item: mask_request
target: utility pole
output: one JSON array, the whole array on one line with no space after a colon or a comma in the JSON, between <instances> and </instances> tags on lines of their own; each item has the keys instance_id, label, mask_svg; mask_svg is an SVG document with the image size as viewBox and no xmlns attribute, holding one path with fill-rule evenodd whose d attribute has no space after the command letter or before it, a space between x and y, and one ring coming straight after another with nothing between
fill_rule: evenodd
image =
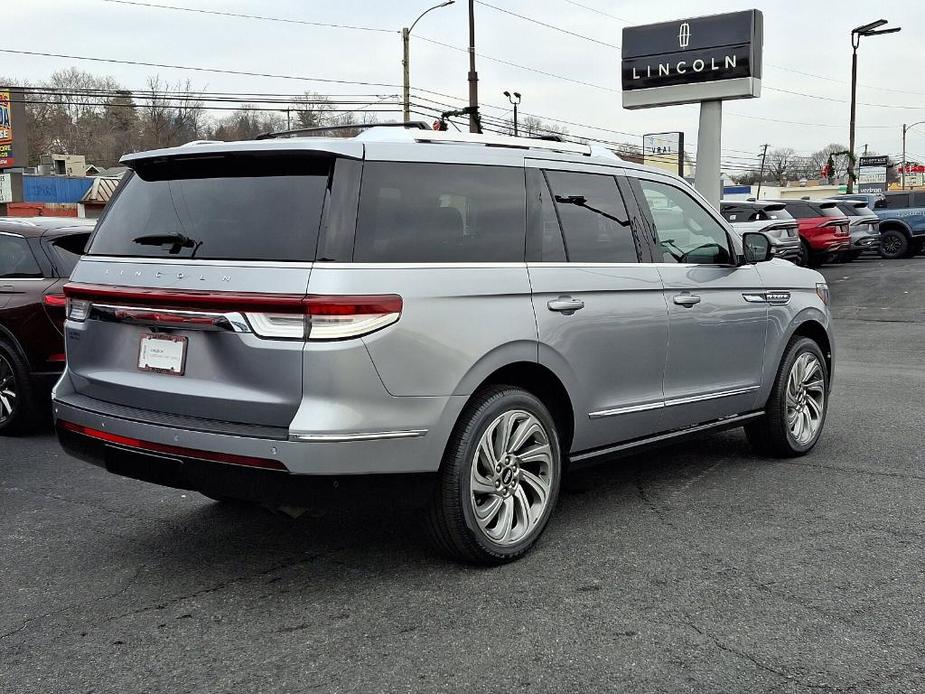
<instances>
[{"instance_id":1,"label":"utility pole","mask_svg":"<svg viewBox=\"0 0 925 694\"><path fill-rule=\"evenodd\" d=\"M474 0L469 0L469 70L468 74L469 92L469 105L470 111L469 115L470 133L480 133L477 113L478 109L478 77L475 64L475 31Z\"/></svg>"},{"instance_id":2,"label":"utility pole","mask_svg":"<svg viewBox=\"0 0 925 694\"><path fill-rule=\"evenodd\" d=\"M868 144L865 144L864 147L864 156L866 157L868 153Z\"/></svg>"},{"instance_id":3,"label":"utility pole","mask_svg":"<svg viewBox=\"0 0 925 694\"><path fill-rule=\"evenodd\" d=\"M760 195L763 178L763 174L765 166L766 157L769 145L770 144L765 144L761 146L763 149L761 163L759 177L757 194L756 195L756 199L760 200Z\"/></svg>"},{"instance_id":4,"label":"utility pole","mask_svg":"<svg viewBox=\"0 0 925 694\"><path fill-rule=\"evenodd\" d=\"M420 19L430 12L434 10L454 4L456 0L447 0L431 7L420 14L409 27L402 28L401 32L403 55L402 61L403 73L403 91L402 95L403 109L403 119L405 123L410 122L410 36L413 29Z\"/></svg>"},{"instance_id":5,"label":"utility pole","mask_svg":"<svg viewBox=\"0 0 925 694\"><path fill-rule=\"evenodd\" d=\"M902 156L901 179L901 189L906 191L906 169L907 165L906 160L906 141L907 125L903 123L902 130Z\"/></svg>"}]
</instances>

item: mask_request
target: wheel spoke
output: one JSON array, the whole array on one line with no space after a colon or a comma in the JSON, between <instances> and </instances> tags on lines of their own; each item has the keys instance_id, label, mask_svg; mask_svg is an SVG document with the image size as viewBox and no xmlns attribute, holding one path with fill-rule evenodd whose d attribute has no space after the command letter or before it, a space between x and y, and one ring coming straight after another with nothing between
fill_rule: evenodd
<instances>
[{"instance_id":1,"label":"wheel spoke","mask_svg":"<svg viewBox=\"0 0 925 694\"><path fill-rule=\"evenodd\" d=\"M522 464L548 463L551 462L551 449L549 444L541 444L529 449L519 456Z\"/></svg>"},{"instance_id":2,"label":"wheel spoke","mask_svg":"<svg viewBox=\"0 0 925 694\"><path fill-rule=\"evenodd\" d=\"M515 517L518 529L517 536L521 536L526 533L536 520L532 506L525 494L522 487L519 484L513 496L515 513Z\"/></svg>"},{"instance_id":3,"label":"wheel spoke","mask_svg":"<svg viewBox=\"0 0 925 694\"><path fill-rule=\"evenodd\" d=\"M509 497L500 501L500 509L497 515L497 521L494 527L490 529L486 528L487 534L493 539L501 543L506 543L510 541L511 534L514 518L513 498Z\"/></svg>"},{"instance_id":4,"label":"wheel spoke","mask_svg":"<svg viewBox=\"0 0 925 694\"><path fill-rule=\"evenodd\" d=\"M517 413L515 412L506 412L503 416L499 427L498 440L494 448L496 452L496 460L500 462L510 450L510 443Z\"/></svg>"},{"instance_id":5,"label":"wheel spoke","mask_svg":"<svg viewBox=\"0 0 925 694\"><path fill-rule=\"evenodd\" d=\"M532 436L540 432L540 427L538 421L531 416L528 416L520 422L514 430L505 452L508 453L516 453L528 440Z\"/></svg>"},{"instance_id":6,"label":"wheel spoke","mask_svg":"<svg viewBox=\"0 0 925 694\"><path fill-rule=\"evenodd\" d=\"M476 517L479 523L483 528L491 523L502 509L504 500L498 496L494 496L487 501L482 505L475 508Z\"/></svg>"},{"instance_id":7,"label":"wheel spoke","mask_svg":"<svg viewBox=\"0 0 925 694\"><path fill-rule=\"evenodd\" d=\"M809 411L810 409L814 420L814 422L821 419L822 411L821 405L812 397L808 397L806 401Z\"/></svg>"},{"instance_id":8,"label":"wheel spoke","mask_svg":"<svg viewBox=\"0 0 925 694\"><path fill-rule=\"evenodd\" d=\"M545 505L549 492L549 483L541 477L525 469L521 469L521 486L528 487L537 498L538 502L541 506Z\"/></svg>"},{"instance_id":9,"label":"wheel spoke","mask_svg":"<svg viewBox=\"0 0 925 694\"><path fill-rule=\"evenodd\" d=\"M471 478L471 488L473 493L480 494L494 494L498 491L493 482L489 481L481 475L474 472Z\"/></svg>"}]
</instances>

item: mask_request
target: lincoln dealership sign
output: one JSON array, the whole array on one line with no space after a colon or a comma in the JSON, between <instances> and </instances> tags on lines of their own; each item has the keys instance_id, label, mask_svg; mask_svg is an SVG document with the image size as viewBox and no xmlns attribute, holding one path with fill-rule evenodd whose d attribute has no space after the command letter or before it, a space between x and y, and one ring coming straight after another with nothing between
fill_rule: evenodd
<instances>
[{"instance_id":1,"label":"lincoln dealership sign","mask_svg":"<svg viewBox=\"0 0 925 694\"><path fill-rule=\"evenodd\" d=\"M760 95L763 30L762 12L756 10L745 11L623 28L622 71L623 103L624 108L639 108L706 101L756 97Z\"/></svg>"}]
</instances>

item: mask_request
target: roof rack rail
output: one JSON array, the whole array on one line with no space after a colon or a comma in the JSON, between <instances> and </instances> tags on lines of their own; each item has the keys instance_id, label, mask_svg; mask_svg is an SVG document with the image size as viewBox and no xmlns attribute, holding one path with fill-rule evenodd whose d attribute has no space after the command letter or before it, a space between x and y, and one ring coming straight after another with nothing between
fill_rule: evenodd
<instances>
[{"instance_id":1,"label":"roof rack rail","mask_svg":"<svg viewBox=\"0 0 925 694\"><path fill-rule=\"evenodd\" d=\"M310 133L329 131L337 131L358 129L362 130L377 127L391 127L411 129L430 130L430 126L425 121L408 121L410 122L386 123L346 124L324 126L319 126L278 131L268 132L257 135L255 139L260 140Z\"/></svg>"}]
</instances>

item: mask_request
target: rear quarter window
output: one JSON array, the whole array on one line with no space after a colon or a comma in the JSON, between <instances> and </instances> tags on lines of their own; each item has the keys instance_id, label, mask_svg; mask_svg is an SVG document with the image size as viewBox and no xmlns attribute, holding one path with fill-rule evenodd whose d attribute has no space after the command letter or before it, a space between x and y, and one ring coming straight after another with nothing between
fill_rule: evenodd
<instances>
[{"instance_id":1,"label":"rear quarter window","mask_svg":"<svg viewBox=\"0 0 925 694\"><path fill-rule=\"evenodd\" d=\"M802 202L796 203L797 202L791 203L788 202L786 208L792 217L798 219L804 219L813 218L821 216L820 213L813 209L806 203Z\"/></svg>"},{"instance_id":2,"label":"rear quarter window","mask_svg":"<svg viewBox=\"0 0 925 694\"><path fill-rule=\"evenodd\" d=\"M88 250L89 255L144 257L171 257L224 260L311 261L314 257L325 196L332 164L331 158L298 154L285 156L242 155L238 154L163 160L136 164L136 172L125 181L100 222Z\"/></svg>"},{"instance_id":3,"label":"rear quarter window","mask_svg":"<svg viewBox=\"0 0 925 694\"><path fill-rule=\"evenodd\" d=\"M85 249L90 237L90 231L86 233L72 234L55 239L51 244L56 271L60 277L69 277Z\"/></svg>"},{"instance_id":4,"label":"rear quarter window","mask_svg":"<svg viewBox=\"0 0 925 694\"><path fill-rule=\"evenodd\" d=\"M367 162L364 168L361 186L354 252L355 262L388 263L453 262L522 262L525 258L525 185L523 168L425 163Z\"/></svg>"},{"instance_id":5,"label":"rear quarter window","mask_svg":"<svg viewBox=\"0 0 925 694\"><path fill-rule=\"evenodd\" d=\"M907 193L900 193L898 194L888 194L885 198L885 207L889 209L904 209L909 207L910 201L909 202L910 195Z\"/></svg>"},{"instance_id":6,"label":"rear quarter window","mask_svg":"<svg viewBox=\"0 0 925 694\"><path fill-rule=\"evenodd\" d=\"M0 234L0 279L30 278L41 277L42 273L32 252L27 241L21 237L12 235Z\"/></svg>"}]
</instances>

